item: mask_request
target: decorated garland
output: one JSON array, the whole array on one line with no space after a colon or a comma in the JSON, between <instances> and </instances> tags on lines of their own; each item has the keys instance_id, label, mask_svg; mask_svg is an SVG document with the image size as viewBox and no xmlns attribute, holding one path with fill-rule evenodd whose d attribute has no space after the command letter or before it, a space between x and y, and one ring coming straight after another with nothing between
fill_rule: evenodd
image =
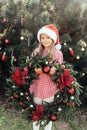
<instances>
[{"instance_id":1,"label":"decorated garland","mask_svg":"<svg viewBox=\"0 0 87 130\"><path fill-rule=\"evenodd\" d=\"M40 57L40 55L36 55L35 57L30 59L26 60L26 65L25 65L18 67L12 67L11 74L10 78L7 79L7 91L6 93L10 99L11 100L15 102L15 104L16 108L22 110L23 112L26 111L29 118L30 119L34 121L36 121L37 120L39 124L46 125L51 119L51 121L55 121L62 118L67 119L69 119L70 114L76 109L75 108L81 104L79 97L81 92L82 92L82 85L81 87L74 76L75 72L72 68L72 66L63 62L62 64L56 63L49 58L49 56L44 57ZM54 97L54 101L50 103L45 102L44 104L40 105L36 105L33 101L33 94L30 93L29 88L30 86L33 82L33 80L37 80L38 79L38 75L42 72L50 76L51 76L51 78L56 85L58 90Z\"/></svg>"}]
</instances>

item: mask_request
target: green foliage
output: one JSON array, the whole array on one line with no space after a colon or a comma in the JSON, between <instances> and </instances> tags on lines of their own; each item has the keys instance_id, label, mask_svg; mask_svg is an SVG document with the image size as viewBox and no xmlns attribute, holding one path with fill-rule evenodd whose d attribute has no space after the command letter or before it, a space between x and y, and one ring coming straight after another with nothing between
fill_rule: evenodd
<instances>
[{"instance_id":1,"label":"green foliage","mask_svg":"<svg viewBox=\"0 0 87 130\"><path fill-rule=\"evenodd\" d=\"M74 1L70 0L66 0L66 2L63 0L60 1L56 0L54 1L50 0L39 1L41 0L30 0L26 1L22 0L1 0L0 3L0 38L1 40L1 36L6 36L5 38L11 39L10 45L14 51L14 55L16 58L17 62L13 64L17 65L16 66L20 64L21 60L24 59L32 53L33 48L35 44L37 44L36 40L37 38L37 32L39 28L46 24L52 23L56 25L58 27L60 34L60 41L62 44L63 51L64 55L64 59L70 62L74 65L75 70L79 72L79 76L77 77L81 85L84 86L84 92L81 98L83 103L85 101L84 105L86 104L87 100L87 88L86 90L87 82L86 83L87 75L87 44L86 46L87 38L86 32L87 24L87 17L86 19L87 11L87 4L85 0L84 0L82 5L80 1L76 0ZM12 66L11 52L11 48L3 43L3 45L2 46L2 41L0 40L0 51L0 59L4 51L8 52L7 53L6 57L8 57L4 63L0 60L0 64L2 67L0 66L0 86L3 86L1 87L0 88L3 89L6 85L6 83L4 82L9 75L9 68L11 64ZM20 25L16 25L15 28L10 29L16 21L17 23L17 19L22 26L22 30L18 31L20 27ZM23 41L21 41L22 44L20 45L20 39L18 39L18 36L24 36L24 37ZM72 56L70 53L69 48L73 49L75 53ZM30 42L30 46L28 46L28 38L31 39ZM63 43L66 42L66 46L65 44L63 49ZM17 32L15 35L14 33L17 28ZM81 76L84 72L85 74L86 75L82 76ZM4 17L6 21L4 23ZM77 59L78 56L81 59ZM82 43L85 41L85 44ZM33 38L30 37L34 36L33 37ZM36 43L34 44L31 43Z\"/></svg>"},{"instance_id":2,"label":"green foliage","mask_svg":"<svg viewBox=\"0 0 87 130\"><path fill-rule=\"evenodd\" d=\"M28 122L27 120L23 119L21 114L17 112L13 109L6 111L8 110L5 110L4 106L1 106L0 109L0 129L3 130L15 130L13 129L18 130L32 130L32 122Z\"/></svg>"},{"instance_id":3,"label":"green foliage","mask_svg":"<svg viewBox=\"0 0 87 130\"><path fill-rule=\"evenodd\" d=\"M3 130L32 130L32 121L30 121L26 120L26 115L21 113L22 112L17 111L13 108L7 109L5 109L5 106L7 106L10 104L6 105L8 104L3 104L5 105L1 105L0 108L0 129ZM87 120L85 117L84 119L84 114L85 110L84 109L81 115L80 116L78 110L76 115L74 115L73 119L71 116L71 120L69 122L70 127L69 128L73 130L87 130ZM63 125L60 126L56 127L57 124L61 124L58 122L54 122L56 123L53 123L53 128L51 129L56 130L60 128L58 127L60 127L61 130L62 129L67 130L65 126L67 125L63 122L61 123ZM43 128L40 129L43 130Z\"/></svg>"},{"instance_id":4,"label":"green foliage","mask_svg":"<svg viewBox=\"0 0 87 130\"><path fill-rule=\"evenodd\" d=\"M79 127L79 123L78 125L76 121L70 121L70 125L73 129L74 130L82 130L80 126Z\"/></svg>"},{"instance_id":5,"label":"green foliage","mask_svg":"<svg viewBox=\"0 0 87 130\"><path fill-rule=\"evenodd\" d=\"M77 81L75 77L73 77L74 71L72 71L71 66L63 63L62 64L56 63L49 58L49 55L45 56L47 57L41 57L38 53L36 56L31 58L27 61L26 65L26 67L24 62L24 66L17 67L17 68L13 66L12 68L12 72L11 77L7 79L7 82L6 93L10 100L14 102L17 109L19 109L27 113L29 119L32 121L35 115L33 114L37 113L38 123L42 124L44 118L46 120L44 123L45 126L50 120L55 121L58 119L64 118L65 120L69 120L71 115L76 108L77 107L81 105L81 102L79 98L80 94L82 91L82 87ZM54 75L52 76L51 77L54 83L56 84L58 91L55 95L54 100L53 102L49 103L45 102L41 105L35 105L35 103L33 101L33 94L31 94L29 88L30 86L33 82L33 80L38 80L38 78L39 74L36 73L35 68L40 68L42 69L42 73L44 73L50 76L50 72L46 70L45 72L44 67L49 67L50 69L53 67L57 68L56 69L56 71ZM43 108L43 114L42 112L39 116L39 113ZM55 119L55 120L53 119L54 117ZM38 110L39 108L39 111Z\"/></svg>"}]
</instances>

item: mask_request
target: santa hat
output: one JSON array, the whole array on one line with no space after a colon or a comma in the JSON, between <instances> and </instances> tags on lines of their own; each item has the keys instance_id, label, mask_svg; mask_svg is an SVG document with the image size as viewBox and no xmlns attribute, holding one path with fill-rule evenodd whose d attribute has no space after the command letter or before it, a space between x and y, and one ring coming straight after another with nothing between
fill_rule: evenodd
<instances>
[{"instance_id":1,"label":"santa hat","mask_svg":"<svg viewBox=\"0 0 87 130\"><path fill-rule=\"evenodd\" d=\"M58 50L62 49L61 48L61 46L59 42L59 34L58 30L53 24L49 24L49 25L44 26L38 31L37 36L38 41L40 42L40 36L41 34L45 34L48 35L52 40L53 38L53 40L55 44L55 48Z\"/></svg>"}]
</instances>

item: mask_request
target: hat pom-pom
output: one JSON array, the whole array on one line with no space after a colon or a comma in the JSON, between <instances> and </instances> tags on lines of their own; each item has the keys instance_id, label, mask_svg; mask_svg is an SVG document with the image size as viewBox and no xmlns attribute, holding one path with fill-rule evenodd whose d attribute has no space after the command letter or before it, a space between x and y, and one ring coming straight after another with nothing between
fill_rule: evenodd
<instances>
[{"instance_id":1,"label":"hat pom-pom","mask_svg":"<svg viewBox=\"0 0 87 130\"><path fill-rule=\"evenodd\" d=\"M61 50L61 44L57 44L56 46L55 44L55 48L58 50Z\"/></svg>"}]
</instances>

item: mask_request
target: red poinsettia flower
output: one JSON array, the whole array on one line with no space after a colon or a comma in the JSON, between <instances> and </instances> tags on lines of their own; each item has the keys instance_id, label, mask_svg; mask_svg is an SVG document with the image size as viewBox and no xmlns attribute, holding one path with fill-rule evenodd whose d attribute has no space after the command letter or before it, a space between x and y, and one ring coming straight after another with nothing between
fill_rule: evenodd
<instances>
[{"instance_id":1,"label":"red poinsettia flower","mask_svg":"<svg viewBox=\"0 0 87 130\"><path fill-rule=\"evenodd\" d=\"M16 80L16 75L12 74L14 75L11 75L11 78L14 80Z\"/></svg>"},{"instance_id":2,"label":"red poinsettia flower","mask_svg":"<svg viewBox=\"0 0 87 130\"><path fill-rule=\"evenodd\" d=\"M35 121L40 119L40 118L43 114L44 109L43 105L37 105L36 108L36 110L32 112L33 115L32 120Z\"/></svg>"},{"instance_id":3,"label":"red poinsettia flower","mask_svg":"<svg viewBox=\"0 0 87 130\"><path fill-rule=\"evenodd\" d=\"M14 73L16 77L21 76L21 72L18 68L14 70L16 71Z\"/></svg>"},{"instance_id":4,"label":"red poinsettia flower","mask_svg":"<svg viewBox=\"0 0 87 130\"><path fill-rule=\"evenodd\" d=\"M22 86L23 84L21 77L18 77L18 79L17 77L15 81L18 86Z\"/></svg>"},{"instance_id":5,"label":"red poinsettia flower","mask_svg":"<svg viewBox=\"0 0 87 130\"><path fill-rule=\"evenodd\" d=\"M70 75L70 71L69 70L65 70L64 73L60 76L61 77L57 79L58 85L59 83L60 90L64 89L66 86L70 86L73 81L76 81L76 79Z\"/></svg>"},{"instance_id":6,"label":"red poinsettia flower","mask_svg":"<svg viewBox=\"0 0 87 130\"><path fill-rule=\"evenodd\" d=\"M21 85L26 84L26 81L25 80L28 74L28 69L27 68L22 71L17 68L14 73L15 74L11 75L11 78L15 81L18 86L23 86Z\"/></svg>"}]
</instances>

